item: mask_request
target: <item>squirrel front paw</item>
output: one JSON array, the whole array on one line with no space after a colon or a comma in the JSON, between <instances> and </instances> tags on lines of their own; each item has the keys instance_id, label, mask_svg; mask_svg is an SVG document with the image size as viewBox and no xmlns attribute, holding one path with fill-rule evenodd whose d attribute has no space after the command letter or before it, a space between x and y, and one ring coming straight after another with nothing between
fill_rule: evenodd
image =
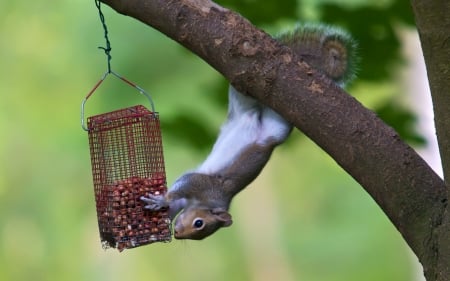
<instances>
[{"instance_id":1,"label":"squirrel front paw","mask_svg":"<svg viewBox=\"0 0 450 281\"><path fill-rule=\"evenodd\" d=\"M147 204L143 207L146 209L153 211L158 211L165 208L169 207L169 205L164 196L162 195L153 195L149 194L148 196L141 196L140 199Z\"/></svg>"}]
</instances>

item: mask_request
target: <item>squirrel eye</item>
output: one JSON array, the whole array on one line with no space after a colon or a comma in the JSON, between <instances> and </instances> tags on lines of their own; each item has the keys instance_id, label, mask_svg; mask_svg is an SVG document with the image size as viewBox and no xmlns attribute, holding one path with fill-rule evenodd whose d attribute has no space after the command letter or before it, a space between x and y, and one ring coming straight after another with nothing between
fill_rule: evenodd
<instances>
[{"instance_id":1,"label":"squirrel eye","mask_svg":"<svg viewBox=\"0 0 450 281\"><path fill-rule=\"evenodd\" d=\"M193 224L195 228L201 228L204 224L203 220L201 219L196 219Z\"/></svg>"}]
</instances>

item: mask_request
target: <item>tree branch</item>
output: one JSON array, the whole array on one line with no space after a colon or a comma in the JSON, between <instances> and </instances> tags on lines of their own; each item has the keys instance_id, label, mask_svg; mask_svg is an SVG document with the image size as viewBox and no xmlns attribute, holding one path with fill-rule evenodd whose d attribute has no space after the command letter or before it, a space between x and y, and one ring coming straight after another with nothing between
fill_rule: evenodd
<instances>
[{"instance_id":1,"label":"tree branch","mask_svg":"<svg viewBox=\"0 0 450 281\"><path fill-rule=\"evenodd\" d=\"M450 178L450 132L449 128L450 124L450 67L450 19L449 15L450 11L450 1L446 0L437 0L433 1L423 0L413 0L412 4L424 54L434 107L435 120L444 173L444 177L447 182Z\"/></svg>"},{"instance_id":2,"label":"tree branch","mask_svg":"<svg viewBox=\"0 0 450 281\"><path fill-rule=\"evenodd\" d=\"M296 56L290 49L280 44L237 14L206 0L102 0L119 12L137 19L155 28L194 52L222 74L240 91L256 98L263 103L271 107L320 146L343 168L364 187L384 211L422 262L426 264L436 259L435 252L431 250L437 242L432 230L441 223L446 193L444 183L416 153L400 139L396 132L381 121L376 115Z\"/></svg>"},{"instance_id":3,"label":"tree branch","mask_svg":"<svg viewBox=\"0 0 450 281\"><path fill-rule=\"evenodd\" d=\"M434 108L435 123L444 175L449 194L450 192L450 124L450 36L450 19L449 15L450 11L450 1L446 0L437 0L433 1L423 0L413 0L412 4L423 50ZM450 211L447 206L442 226L436 229L439 247L436 249L438 257L436 275L437 280L448 280L450 273Z\"/></svg>"}]
</instances>

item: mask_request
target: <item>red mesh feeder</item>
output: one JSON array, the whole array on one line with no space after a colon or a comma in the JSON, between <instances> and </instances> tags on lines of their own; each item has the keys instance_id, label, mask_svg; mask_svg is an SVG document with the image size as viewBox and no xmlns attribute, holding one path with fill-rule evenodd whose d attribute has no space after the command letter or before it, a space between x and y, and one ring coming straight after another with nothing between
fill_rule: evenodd
<instances>
[{"instance_id":1,"label":"red mesh feeder","mask_svg":"<svg viewBox=\"0 0 450 281\"><path fill-rule=\"evenodd\" d=\"M156 242L169 242L171 238L170 219L167 210L151 211L144 209L145 203L140 200L141 196L164 194L167 190L159 116L154 110L150 111L143 106L139 105L94 116L88 118L87 129L84 125L84 103L105 78L106 74L88 95L82 105L82 126L88 132L94 189L98 222L101 241L104 248L116 248L120 251ZM120 76L112 72L116 76L137 89L143 94L150 98L142 89Z\"/></svg>"}]
</instances>

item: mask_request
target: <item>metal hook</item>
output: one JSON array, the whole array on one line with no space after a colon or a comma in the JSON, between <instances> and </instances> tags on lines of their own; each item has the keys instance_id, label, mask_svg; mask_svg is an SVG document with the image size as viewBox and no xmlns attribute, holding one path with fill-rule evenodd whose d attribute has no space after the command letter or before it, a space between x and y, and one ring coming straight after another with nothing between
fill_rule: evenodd
<instances>
[{"instance_id":1,"label":"metal hook","mask_svg":"<svg viewBox=\"0 0 450 281\"><path fill-rule=\"evenodd\" d=\"M155 113L155 109L153 101L149 93L148 93L143 89L139 86L130 81L124 77L111 70L108 70L94 86L91 90L82 101L81 106L81 125L83 129L83 130L88 131L88 129L85 122L85 105L87 101L90 97L102 83L106 78L109 74L113 74L113 75L132 87L136 89L149 100L151 107L152 112Z\"/></svg>"}]
</instances>

